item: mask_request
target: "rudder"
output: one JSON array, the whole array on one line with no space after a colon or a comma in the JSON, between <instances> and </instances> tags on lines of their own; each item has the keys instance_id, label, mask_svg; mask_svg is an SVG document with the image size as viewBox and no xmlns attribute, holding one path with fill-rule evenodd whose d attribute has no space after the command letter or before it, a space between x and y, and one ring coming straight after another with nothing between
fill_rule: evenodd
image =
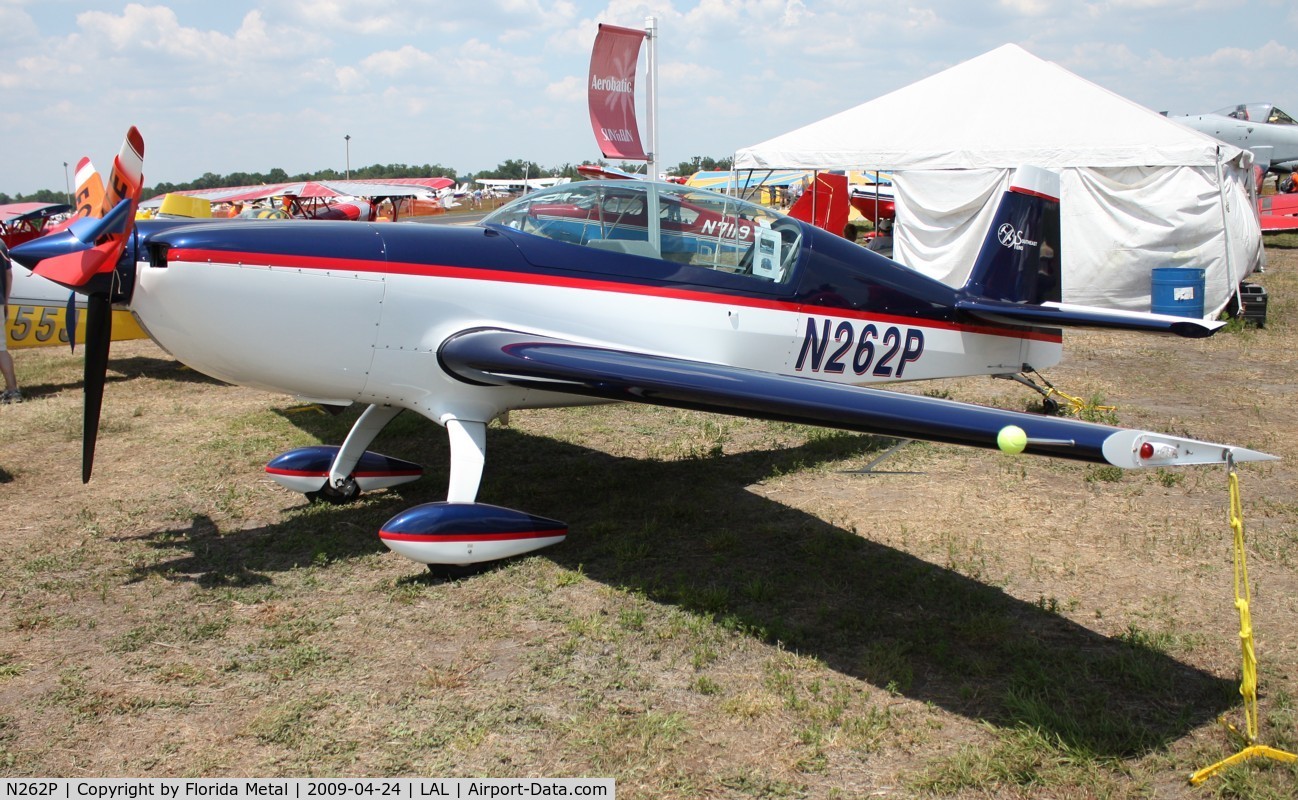
<instances>
[{"instance_id":1,"label":"rudder","mask_svg":"<svg viewBox=\"0 0 1298 800\"><path fill-rule=\"evenodd\" d=\"M1038 303L1059 298L1060 292L1057 250L1058 244L1059 176L1052 171L1030 166L1021 166L1015 172L1009 189L1004 193L963 291L965 295L1001 301Z\"/></svg>"}]
</instances>

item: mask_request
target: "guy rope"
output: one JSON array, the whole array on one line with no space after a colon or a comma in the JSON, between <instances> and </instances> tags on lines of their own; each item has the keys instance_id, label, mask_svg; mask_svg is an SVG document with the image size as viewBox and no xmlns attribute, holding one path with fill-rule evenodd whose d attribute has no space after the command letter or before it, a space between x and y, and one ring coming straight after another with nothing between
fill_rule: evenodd
<instances>
[{"instance_id":1,"label":"guy rope","mask_svg":"<svg viewBox=\"0 0 1298 800\"><path fill-rule=\"evenodd\" d=\"M1244 703L1245 731L1241 732L1223 719L1223 724L1244 741L1245 747L1234 755L1192 773L1189 778L1190 783L1196 785L1228 767L1253 758L1263 757L1282 762L1297 762L1298 755L1257 743L1259 731L1257 703L1257 662L1253 639L1249 604L1251 596L1248 580L1244 539L1244 526L1238 479L1232 457L1228 452L1227 461L1230 500L1229 521L1234 541L1234 584L1235 602L1240 618L1240 637L1242 657L1242 674L1240 690Z\"/></svg>"}]
</instances>

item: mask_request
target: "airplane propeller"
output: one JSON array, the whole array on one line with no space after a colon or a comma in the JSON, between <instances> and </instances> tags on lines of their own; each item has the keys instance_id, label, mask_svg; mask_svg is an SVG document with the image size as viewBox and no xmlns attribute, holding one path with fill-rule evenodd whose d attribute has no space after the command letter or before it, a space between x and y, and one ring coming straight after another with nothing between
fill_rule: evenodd
<instances>
[{"instance_id":1,"label":"airplane propeller","mask_svg":"<svg viewBox=\"0 0 1298 800\"><path fill-rule=\"evenodd\" d=\"M133 233L133 222L141 191L144 142L137 128L131 127L116 158L100 215L81 217L64 231L29 241L14 248L13 258L39 275L87 296L87 315L83 387L84 396L82 480L88 482L91 474L100 418L112 332L112 304L128 300L131 281L118 271L119 262Z\"/></svg>"},{"instance_id":2,"label":"airplane propeller","mask_svg":"<svg viewBox=\"0 0 1298 800\"><path fill-rule=\"evenodd\" d=\"M83 380L84 404L83 429L82 478L83 484L89 481L92 469L100 419L112 331L112 311L110 298L105 294L95 294L88 297Z\"/></svg>"}]
</instances>

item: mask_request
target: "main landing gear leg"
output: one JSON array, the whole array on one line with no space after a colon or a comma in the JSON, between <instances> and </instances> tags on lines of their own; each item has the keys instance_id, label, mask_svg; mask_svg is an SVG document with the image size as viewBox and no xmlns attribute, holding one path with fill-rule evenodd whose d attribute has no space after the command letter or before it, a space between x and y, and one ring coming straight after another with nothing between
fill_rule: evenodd
<instances>
[{"instance_id":1,"label":"main landing gear leg","mask_svg":"<svg viewBox=\"0 0 1298 800\"><path fill-rule=\"evenodd\" d=\"M449 418L444 422L449 437L451 453L450 478L447 496L448 503L473 503L476 497L485 463L486 441L486 422Z\"/></svg>"},{"instance_id":2,"label":"main landing gear leg","mask_svg":"<svg viewBox=\"0 0 1298 800\"><path fill-rule=\"evenodd\" d=\"M444 421L450 443L451 456L450 477L447 495L447 503L474 503L485 464L486 440L486 423L451 418ZM472 564L452 564L430 563L426 565L431 576L445 580L457 580L477 574L493 567L495 562L486 561Z\"/></svg>"},{"instance_id":3,"label":"main landing gear leg","mask_svg":"<svg viewBox=\"0 0 1298 800\"><path fill-rule=\"evenodd\" d=\"M568 531L566 523L507 508L476 502L484 467L486 448L486 419L465 419L446 412L437 419L447 429L450 446L450 474L446 500L418 505L395 516L380 529L379 538L394 552L427 565L432 577L454 579L485 569L491 564L561 542L565 539Z\"/></svg>"},{"instance_id":4,"label":"main landing gear leg","mask_svg":"<svg viewBox=\"0 0 1298 800\"><path fill-rule=\"evenodd\" d=\"M350 503L359 497L360 489L352 475L361 457L382 429L401 412L401 408L390 406L370 405L358 418L332 462L325 484L320 490L306 494L309 499L338 504Z\"/></svg>"}]
</instances>

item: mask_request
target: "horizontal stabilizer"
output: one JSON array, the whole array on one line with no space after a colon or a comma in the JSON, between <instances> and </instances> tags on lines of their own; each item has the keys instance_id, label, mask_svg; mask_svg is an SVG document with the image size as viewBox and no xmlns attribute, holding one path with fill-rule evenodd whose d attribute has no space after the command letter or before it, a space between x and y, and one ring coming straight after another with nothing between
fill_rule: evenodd
<instances>
[{"instance_id":1,"label":"horizontal stabilizer","mask_svg":"<svg viewBox=\"0 0 1298 800\"><path fill-rule=\"evenodd\" d=\"M1037 304L1014 303L980 298L964 298L956 301L956 309L989 321L1014 324L1025 324L1048 327L1088 327L1175 334L1186 338L1203 338L1211 335L1225 324L1224 322L1161 314L1134 312L1052 302Z\"/></svg>"}]
</instances>

